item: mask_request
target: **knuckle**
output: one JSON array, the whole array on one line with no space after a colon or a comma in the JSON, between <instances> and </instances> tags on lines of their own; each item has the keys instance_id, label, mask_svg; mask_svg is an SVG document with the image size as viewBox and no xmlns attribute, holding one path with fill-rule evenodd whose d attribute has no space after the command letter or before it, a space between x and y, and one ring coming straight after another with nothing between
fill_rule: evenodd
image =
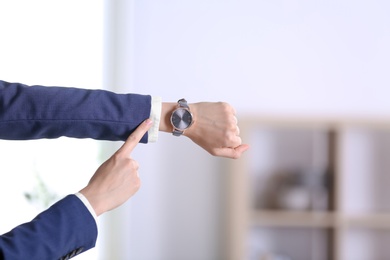
<instances>
[{"instance_id":1,"label":"knuckle","mask_svg":"<svg viewBox=\"0 0 390 260\"><path fill-rule=\"evenodd\" d=\"M121 151L118 151L114 153L111 158L114 162L118 162L123 156Z\"/></svg>"},{"instance_id":2,"label":"knuckle","mask_svg":"<svg viewBox=\"0 0 390 260\"><path fill-rule=\"evenodd\" d=\"M135 179L133 183L133 187L136 188L134 189L138 191L140 189L141 185L141 181L139 177L135 178Z\"/></svg>"},{"instance_id":3,"label":"knuckle","mask_svg":"<svg viewBox=\"0 0 390 260\"><path fill-rule=\"evenodd\" d=\"M232 116L229 118L228 125L229 131L235 131L237 130L237 126L236 121L235 122L234 116Z\"/></svg>"},{"instance_id":4,"label":"knuckle","mask_svg":"<svg viewBox=\"0 0 390 260\"><path fill-rule=\"evenodd\" d=\"M130 168L132 170L138 170L139 166L138 162L130 158L125 158L124 163L125 163L125 167L128 168Z\"/></svg>"},{"instance_id":5,"label":"knuckle","mask_svg":"<svg viewBox=\"0 0 390 260\"><path fill-rule=\"evenodd\" d=\"M139 169L139 163L137 161L133 160L131 162L133 168L137 170Z\"/></svg>"},{"instance_id":6,"label":"knuckle","mask_svg":"<svg viewBox=\"0 0 390 260\"><path fill-rule=\"evenodd\" d=\"M225 134L225 145L230 146L228 145L233 143L234 143L234 142L236 138L236 136L231 132L233 131L226 131Z\"/></svg>"},{"instance_id":7,"label":"knuckle","mask_svg":"<svg viewBox=\"0 0 390 260\"><path fill-rule=\"evenodd\" d=\"M231 111L231 106L226 102L219 102L220 105L223 111L225 111L227 113Z\"/></svg>"}]
</instances>

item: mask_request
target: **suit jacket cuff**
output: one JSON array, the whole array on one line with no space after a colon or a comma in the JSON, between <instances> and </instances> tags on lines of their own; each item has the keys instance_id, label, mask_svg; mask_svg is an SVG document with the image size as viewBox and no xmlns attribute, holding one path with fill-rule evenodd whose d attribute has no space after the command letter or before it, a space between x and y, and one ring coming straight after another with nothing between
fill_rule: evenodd
<instances>
[{"instance_id":1,"label":"suit jacket cuff","mask_svg":"<svg viewBox=\"0 0 390 260\"><path fill-rule=\"evenodd\" d=\"M150 119L152 120L153 124L151 128L149 129L148 134L148 142L157 142L158 138L159 127L161 118L162 101L161 97L152 97L151 100L151 106Z\"/></svg>"},{"instance_id":2,"label":"suit jacket cuff","mask_svg":"<svg viewBox=\"0 0 390 260\"><path fill-rule=\"evenodd\" d=\"M78 197L88 210L90 212L94 219L96 224L97 224L97 216L95 211L92 206L89 202L88 200L82 193L78 192L79 193L74 194Z\"/></svg>"}]
</instances>

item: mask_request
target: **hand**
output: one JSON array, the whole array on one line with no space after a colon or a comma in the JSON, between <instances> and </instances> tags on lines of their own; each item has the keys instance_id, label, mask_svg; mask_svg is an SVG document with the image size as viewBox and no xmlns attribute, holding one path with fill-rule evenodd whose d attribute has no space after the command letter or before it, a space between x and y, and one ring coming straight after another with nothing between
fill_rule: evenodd
<instances>
[{"instance_id":1,"label":"hand","mask_svg":"<svg viewBox=\"0 0 390 260\"><path fill-rule=\"evenodd\" d=\"M189 129L184 132L184 135L188 136L191 140L203 148L211 154L215 156L218 156L237 159L247 150L249 149L249 145L243 144L241 139L234 108L228 104L223 102L201 102L197 103L189 104L191 110L194 116L194 123Z\"/></svg>"},{"instance_id":2,"label":"hand","mask_svg":"<svg viewBox=\"0 0 390 260\"><path fill-rule=\"evenodd\" d=\"M105 162L100 166L90 180L89 184L85 188L80 191L88 200L98 216L105 212L112 210L121 205L125 202L139 190L140 186L140 179L138 173L139 164L131 158L131 153L142 137L149 129L153 123L148 119L141 124L129 137L119 150Z\"/></svg>"}]
</instances>

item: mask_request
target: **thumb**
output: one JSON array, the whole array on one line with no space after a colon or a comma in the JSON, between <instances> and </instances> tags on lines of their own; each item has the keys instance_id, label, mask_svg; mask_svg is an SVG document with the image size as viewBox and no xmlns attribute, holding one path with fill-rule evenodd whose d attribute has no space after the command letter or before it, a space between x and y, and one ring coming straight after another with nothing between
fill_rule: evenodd
<instances>
[{"instance_id":1,"label":"thumb","mask_svg":"<svg viewBox=\"0 0 390 260\"><path fill-rule=\"evenodd\" d=\"M152 125L152 121L151 119L147 119L139 125L130 135L123 145L121 146L117 152L122 154L126 156L129 156L133 150L140 141L141 139L150 128Z\"/></svg>"},{"instance_id":2,"label":"thumb","mask_svg":"<svg viewBox=\"0 0 390 260\"><path fill-rule=\"evenodd\" d=\"M241 157L243 153L249 149L250 148L248 144L242 144L237 147L233 148L221 148L216 151L214 155L222 157L224 157L232 159L237 159Z\"/></svg>"}]
</instances>

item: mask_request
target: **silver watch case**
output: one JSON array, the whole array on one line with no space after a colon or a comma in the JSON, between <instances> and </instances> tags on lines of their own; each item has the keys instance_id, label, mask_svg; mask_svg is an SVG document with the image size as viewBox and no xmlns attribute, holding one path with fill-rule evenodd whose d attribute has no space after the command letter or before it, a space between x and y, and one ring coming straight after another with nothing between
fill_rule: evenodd
<instances>
[{"instance_id":1,"label":"silver watch case","mask_svg":"<svg viewBox=\"0 0 390 260\"><path fill-rule=\"evenodd\" d=\"M170 120L173 127L173 135L178 136L182 135L186 129L187 129L192 125L193 121L193 116L189 109L189 108L184 99L182 99L178 101L179 107L175 109L172 113Z\"/></svg>"}]
</instances>

